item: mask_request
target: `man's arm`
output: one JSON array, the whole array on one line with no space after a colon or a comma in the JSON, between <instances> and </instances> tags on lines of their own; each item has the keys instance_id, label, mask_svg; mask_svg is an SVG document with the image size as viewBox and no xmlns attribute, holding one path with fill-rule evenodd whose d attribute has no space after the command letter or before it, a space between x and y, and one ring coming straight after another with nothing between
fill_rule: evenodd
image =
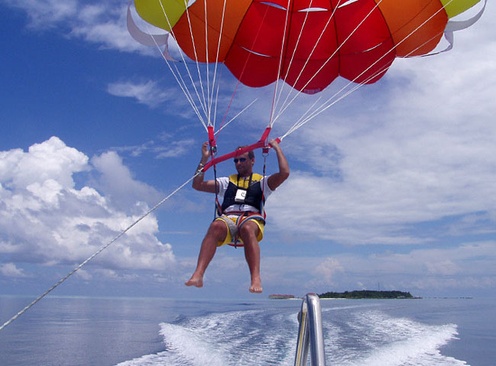
<instances>
[{"instance_id":1,"label":"man's arm","mask_svg":"<svg viewBox=\"0 0 496 366\"><path fill-rule=\"evenodd\" d=\"M205 173L201 172L195 176L192 183L192 187L196 190L204 192L215 193L216 191L217 185L215 180L211 180L205 181L204 178L204 174ZM202 156L199 164L196 171L200 171L207 162L210 156L210 151L208 142L204 142L202 146Z\"/></svg>"},{"instance_id":2,"label":"man's arm","mask_svg":"<svg viewBox=\"0 0 496 366\"><path fill-rule=\"evenodd\" d=\"M288 162L280 146L276 140L272 140L268 143L273 149L276 153L279 167L279 171L269 176L267 184L271 190L275 190L278 187L288 178L290 174L290 170Z\"/></svg>"}]
</instances>

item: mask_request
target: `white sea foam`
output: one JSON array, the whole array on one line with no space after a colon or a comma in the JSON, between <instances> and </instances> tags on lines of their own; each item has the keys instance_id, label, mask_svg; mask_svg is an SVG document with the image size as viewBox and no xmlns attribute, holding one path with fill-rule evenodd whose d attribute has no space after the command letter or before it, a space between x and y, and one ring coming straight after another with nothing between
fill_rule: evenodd
<instances>
[{"instance_id":1,"label":"white sea foam","mask_svg":"<svg viewBox=\"0 0 496 366\"><path fill-rule=\"evenodd\" d=\"M144 357L119 364L120 366L165 365L197 366L260 365L291 365L293 361L293 345L297 339L294 331L288 332L284 327L291 323L291 328L295 328L296 320L291 321L286 314L267 314L263 311L241 311L215 314L183 321L178 324L162 323L160 332L164 340L166 351L153 356L149 355ZM291 318L296 319L296 315L292 313Z\"/></svg>"},{"instance_id":2,"label":"white sea foam","mask_svg":"<svg viewBox=\"0 0 496 366\"><path fill-rule=\"evenodd\" d=\"M160 332L164 341L165 351L122 363L119 366L152 366L156 365L181 366L211 366L276 365L280 366L293 365L298 324L293 310L280 312L271 308L271 310L252 310L215 313L199 317L188 318L172 323L162 323ZM331 365L350 366L441 366L446 365L455 366L468 365L463 361L442 355L439 348L456 338L457 330L455 324L427 325L407 318L393 317L377 309L359 306L345 309L341 312L323 311L325 343L327 363Z\"/></svg>"},{"instance_id":3,"label":"white sea foam","mask_svg":"<svg viewBox=\"0 0 496 366\"><path fill-rule=\"evenodd\" d=\"M356 313L347 325L353 330L347 337L335 340L334 349L339 347L339 342L348 343L352 340L356 344L352 347L339 348L347 352L330 358L341 358L333 363L345 366L361 365L374 366L436 366L449 365L453 366L466 365L466 362L442 355L439 349L450 341L456 339L457 333L456 325L452 324L440 325L427 325L405 318L391 317L380 311L372 310Z\"/></svg>"}]
</instances>

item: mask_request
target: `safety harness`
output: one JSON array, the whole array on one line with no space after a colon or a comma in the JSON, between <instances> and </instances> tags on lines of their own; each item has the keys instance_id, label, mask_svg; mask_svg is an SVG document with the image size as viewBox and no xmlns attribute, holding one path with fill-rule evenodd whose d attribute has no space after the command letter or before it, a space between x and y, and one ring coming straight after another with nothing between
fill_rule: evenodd
<instances>
[{"instance_id":1,"label":"safety harness","mask_svg":"<svg viewBox=\"0 0 496 366\"><path fill-rule=\"evenodd\" d=\"M231 212L225 213L219 200L218 193L218 186L215 192L215 219L221 218L228 226L233 241L227 244L236 248L244 246L239 236L239 230L244 224L250 220L261 220L265 224L266 215L264 207L265 201L264 184L261 184L262 196L259 206L259 212ZM262 155L264 159L262 176L265 180L266 174L266 160L269 152L268 139L271 127L267 127L264 131L259 141L253 144L239 148L231 153L225 154L219 157L214 157L217 152L217 146L213 126L209 125L207 130L208 134L208 140L212 159L206 164L197 172L202 173L213 166L214 180L218 185L217 178L217 173L216 164L226 160L243 154L250 151L260 148L262 149ZM228 217L230 215L238 215L235 222ZM279 138L275 139L280 142Z\"/></svg>"},{"instance_id":2,"label":"safety harness","mask_svg":"<svg viewBox=\"0 0 496 366\"><path fill-rule=\"evenodd\" d=\"M264 188L265 184L262 184L262 179L266 179L265 175L266 169L266 156L264 153L264 162L263 175L260 176L260 180L256 182L260 184L261 193L260 200L256 206L259 212L251 211L231 211L225 212L226 206L226 202L223 202L224 206L220 204L217 192L216 195L216 215L215 219L220 219L225 222L228 227L233 242L227 244L236 248L244 246L239 234L242 226L247 222L251 220L258 220L265 224L266 214L264 209L265 197ZM245 189L248 191L251 186L252 188L252 183L253 174L251 174L247 185L241 186L239 182L239 174L235 185L231 175L229 184L233 184L238 189ZM236 202L239 204L247 204L244 202ZM232 216L236 216L237 217L233 220ZM227 199L224 196L224 201Z\"/></svg>"}]
</instances>

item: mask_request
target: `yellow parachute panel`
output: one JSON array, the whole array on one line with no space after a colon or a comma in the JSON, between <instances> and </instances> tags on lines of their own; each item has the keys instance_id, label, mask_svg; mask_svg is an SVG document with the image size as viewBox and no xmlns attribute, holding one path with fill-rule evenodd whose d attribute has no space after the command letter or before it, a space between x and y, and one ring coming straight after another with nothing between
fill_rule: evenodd
<instances>
[{"instance_id":1,"label":"yellow parachute panel","mask_svg":"<svg viewBox=\"0 0 496 366\"><path fill-rule=\"evenodd\" d=\"M137 11L141 18L154 25L167 31L171 31L172 27L176 24L179 19L186 10L188 2L187 0L135 0L134 2Z\"/></svg>"},{"instance_id":2,"label":"yellow parachute panel","mask_svg":"<svg viewBox=\"0 0 496 366\"><path fill-rule=\"evenodd\" d=\"M447 13L449 18L452 18L460 14L469 9L481 1L479 0L441 0Z\"/></svg>"}]
</instances>

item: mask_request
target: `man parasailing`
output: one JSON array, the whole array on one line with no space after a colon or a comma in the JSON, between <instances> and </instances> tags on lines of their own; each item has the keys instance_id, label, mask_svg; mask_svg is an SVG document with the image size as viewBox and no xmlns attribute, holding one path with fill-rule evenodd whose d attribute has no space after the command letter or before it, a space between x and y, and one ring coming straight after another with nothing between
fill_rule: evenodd
<instances>
[{"instance_id":1,"label":"man parasailing","mask_svg":"<svg viewBox=\"0 0 496 366\"><path fill-rule=\"evenodd\" d=\"M202 145L202 157L198 169L199 173L194 177L192 187L199 191L215 193L222 199L222 204L218 208L218 216L211 224L202 242L196 269L191 277L184 285L202 287L204 273L215 254L217 247L226 244L242 242L251 277L251 283L249 291L253 293L262 293L262 287L260 273L260 252L259 241L263 239L264 227L263 204L268 196L288 178L290 170L287 160L277 140L272 140L268 143L276 153L278 161L279 171L267 177L253 172L255 159L253 151L240 152L234 159L237 174L212 180L205 181L202 169L209 160L211 153L208 141Z\"/></svg>"}]
</instances>

